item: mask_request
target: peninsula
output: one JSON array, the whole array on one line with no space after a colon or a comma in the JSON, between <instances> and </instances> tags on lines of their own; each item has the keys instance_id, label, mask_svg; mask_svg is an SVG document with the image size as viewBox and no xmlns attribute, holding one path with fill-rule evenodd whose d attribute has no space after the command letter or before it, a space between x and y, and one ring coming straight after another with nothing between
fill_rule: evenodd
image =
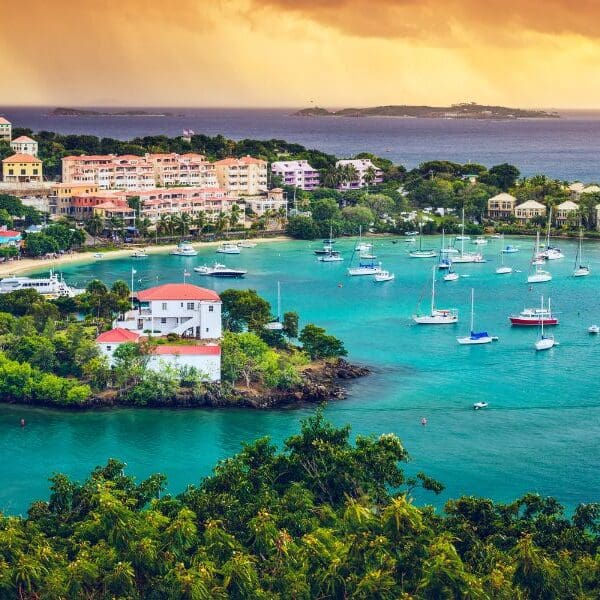
<instances>
[{"instance_id":1,"label":"peninsula","mask_svg":"<svg viewBox=\"0 0 600 600\"><path fill-rule=\"evenodd\" d=\"M456 119L480 119L495 120L518 119L539 119L560 118L559 113L540 110L535 110L483 105L472 103L462 103L444 107L397 105L390 105L361 108L345 108L333 111L318 107L306 108L293 113L293 116L303 116L318 117L323 116L356 117L385 116L390 117L417 118Z\"/></svg>"}]
</instances>

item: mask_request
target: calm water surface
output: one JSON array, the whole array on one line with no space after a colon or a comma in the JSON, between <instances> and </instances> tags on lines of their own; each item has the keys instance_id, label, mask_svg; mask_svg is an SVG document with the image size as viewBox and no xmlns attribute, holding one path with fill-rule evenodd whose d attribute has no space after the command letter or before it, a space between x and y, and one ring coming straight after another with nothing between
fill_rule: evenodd
<instances>
[{"instance_id":1,"label":"calm water surface","mask_svg":"<svg viewBox=\"0 0 600 600\"><path fill-rule=\"evenodd\" d=\"M327 405L327 416L337 424L351 423L355 434L394 432L400 436L412 456L408 471L422 470L446 483L448 491L434 503L459 494L477 494L507 501L528 490L553 495L572 508L578 502L600 500L598 470L600 463L600 400L597 389L600 338L587 335L587 326L600 321L600 243L590 242L584 245L593 270L590 278L570 279L576 248L575 242L561 242L567 258L549 264L554 280L529 288L525 281L532 240L517 240L523 250L505 260L523 272L500 276L493 273L499 261L499 241L491 241L484 251L490 262L479 265L459 265L457 271L467 276L456 282L438 282L439 307L459 307L460 323L454 326L428 327L413 325L410 318L420 298L425 306L429 301L430 260L408 259L405 244L386 239L375 246L381 261L397 274L394 282L376 285L368 278L344 276L354 242L344 239L337 244L346 257L346 264L319 264L311 254L317 243L293 242L266 244L223 260L226 264L249 269L248 278L238 281L222 281L193 276L193 282L218 289L252 287L274 303L277 279L282 283L283 310L297 309L304 323L315 322L345 340L352 361L368 364L375 373L349 385L349 399ZM127 461L129 471L140 478L158 471L168 474L170 490L176 492L210 472L216 461L238 451L242 443L268 434L278 444L296 430L298 421L314 408L260 412L233 410L118 410L84 413L71 413L0 406L0 509L22 513L33 499L47 497L47 477L58 470L78 479L111 456ZM539 293L550 294L562 323L554 330L561 346L537 355L533 348L537 331L510 329L506 316L525 307L539 304ZM213 247L194 258L156 255L135 263L139 287L182 279L183 269L216 259ZM70 267L64 274L70 283L83 285L95 276L109 283L118 278L129 280L133 260L125 258ZM458 347L455 337L468 333L470 287L476 292L476 326L500 337L499 342L481 347ZM474 412L471 405L480 399L491 403L487 410ZM18 427L21 416L28 420L25 429ZM423 416L429 420L425 428L419 424ZM439 240L427 239L429 245L439 244Z\"/></svg>"}]
</instances>

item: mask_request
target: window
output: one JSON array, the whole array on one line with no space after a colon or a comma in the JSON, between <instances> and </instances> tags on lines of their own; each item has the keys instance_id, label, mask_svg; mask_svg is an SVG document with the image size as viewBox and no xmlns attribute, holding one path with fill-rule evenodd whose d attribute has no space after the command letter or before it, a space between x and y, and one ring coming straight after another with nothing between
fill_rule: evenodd
<instances>
[{"instance_id":1,"label":"window","mask_svg":"<svg viewBox=\"0 0 600 600\"><path fill-rule=\"evenodd\" d=\"M188 302L187 305L187 310L193 310L194 308L194 302Z\"/></svg>"},{"instance_id":2,"label":"window","mask_svg":"<svg viewBox=\"0 0 600 600\"><path fill-rule=\"evenodd\" d=\"M106 347L107 351L111 351L112 347L110 346L108 346Z\"/></svg>"},{"instance_id":3,"label":"window","mask_svg":"<svg viewBox=\"0 0 600 600\"><path fill-rule=\"evenodd\" d=\"M165 317L161 317L161 324L166 324L167 322L167 318Z\"/></svg>"},{"instance_id":4,"label":"window","mask_svg":"<svg viewBox=\"0 0 600 600\"><path fill-rule=\"evenodd\" d=\"M164 302L162 304L162 308L163 312L165 310L167 310L167 304L168 303Z\"/></svg>"},{"instance_id":5,"label":"window","mask_svg":"<svg viewBox=\"0 0 600 600\"><path fill-rule=\"evenodd\" d=\"M214 310L214 306L210 305L208 309L209 312L213 312Z\"/></svg>"},{"instance_id":6,"label":"window","mask_svg":"<svg viewBox=\"0 0 600 600\"><path fill-rule=\"evenodd\" d=\"M21 175L26 175L26 169L23 169L22 167L21 171Z\"/></svg>"}]
</instances>

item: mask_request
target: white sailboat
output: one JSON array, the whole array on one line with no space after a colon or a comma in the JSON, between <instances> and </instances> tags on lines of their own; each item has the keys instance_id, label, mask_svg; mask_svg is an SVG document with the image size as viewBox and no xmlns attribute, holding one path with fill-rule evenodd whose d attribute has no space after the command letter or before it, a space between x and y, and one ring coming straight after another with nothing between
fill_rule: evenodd
<instances>
[{"instance_id":1,"label":"white sailboat","mask_svg":"<svg viewBox=\"0 0 600 600\"><path fill-rule=\"evenodd\" d=\"M464 252L464 241L470 239L468 236L461 235L456 237L457 240L460 240L461 244L460 251L458 255L452 258L452 263L480 263L485 261L481 253L478 252L474 253ZM464 234L465 222L465 213L463 207L462 214L462 220L461 227Z\"/></svg>"},{"instance_id":2,"label":"white sailboat","mask_svg":"<svg viewBox=\"0 0 600 600\"><path fill-rule=\"evenodd\" d=\"M542 319L540 323L541 332L540 337L535 343L535 347L536 351L540 351L547 350L551 348L557 344L553 336L544 336L544 320ZM543 313L544 307L544 301L542 295L541 300L541 309ZM550 299L548 299L548 311L550 311Z\"/></svg>"},{"instance_id":3,"label":"white sailboat","mask_svg":"<svg viewBox=\"0 0 600 600\"><path fill-rule=\"evenodd\" d=\"M281 292L280 283L278 280L277 285L277 315L275 320L266 324L264 327L269 330L279 331L283 329L283 325L281 317Z\"/></svg>"},{"instance_id":4,"label":"white sailboat","mask_svg":"<svg viewBox=\"0 0 600 600\"><path fill-rule=\"evenodd\" d=\"M373 245L362 241L362 226L359 226L359 240L355 248L356 251L361 252L369 252Z\"/></svg>"},{"instance_id":5,"label":"white sailboat","mask_svg":"<svg viewBox=\"0 0 600 600\"><path fill-rule=\"evenodd\" d=\"M560 248L556 247L550 245L550 234L552 215L552 205L549 210L549 213L547 229L547 234L546 247L542 254L543 257L548 260L555 260L564 258L564 254L561 252Z\"/></svg>"},{"instance_id":6,"label":"white sailboat","mask_svg":"<svg viewBox=\"0 0 600 600\"><path fill-rule=\"evenodd\" d=\"M383 270L378 273L374 275L374 282L384 282L391 281L395 279L395 274L390 272L387 270Z\"/></svg>"},{"instance_id":7,"label":"white sailboat","mask_svg":"<svg viewBox=\"0 0 600 600\"><path fill-rule=\"evenodd\" d=\"M412 317L414 322L418 324L453 324L458 322L458 313L457 309L435 309L435 275L436 271L435 266L432 269L432 282L431 301L430 314L426 315L417 314Z\"/></svg>"},{"instance_id":8,"label":"white sailboat","mask_svg":"<svg viewBox=\"0 0 600 600\"><path fill-rule=\"evenodd\" d=\"M421 222L419 225L419 250L414 250L409 252L409 256L413 258L432 258L436 256L436 251L434 250L422 249L422 231L423 225Z\"/></svg>"},{"instance_id":9,"label":"white sailboat","mask_svg":"<svg viewBox=\"0 0 600 600\"><path fill-rule=\"evenodd\" d=\"M453 246L450 246L446 247L445 242L445 231L443 228L442 233L442 239L441 248L440 252L443 254L456 254L458 253L458 249Z\"/></svg>"},{"instance_id":10,"label":"white sailboat","mask_svg":"<svg viewBox=\"0 0 600 600\"><path fill-rule=\"evenodd\" d=\"M474 290L472 287L471 292L471 311L470 332L470 336L457 337L457 342L461 345L478 345L490 343L499 339L495 336L490 336L487 331L479 332L474 332Z\"/></svg>"},{"instance_id":11,"label":"white sailboat","mask_svg":"<svg viewBox=\"0 0 600 600\"><path fill-rule=\"evenodd\" d=\"M532 264L535 268L534 272L529 275L527 279L527 283L540 283L549 281L552 279L552 275L547 271L541 268L540 262L537 256L537 250L539 247L539 229L536 236L536 244L532 260Z\"/></svg>"},{"instance_id":12,"label":"white sailboat","mask_svg":"<svg viewBox=\"0 0 600 600\"><path fill-rule=\"evenodd\" d=\"M502 250L500 254L501 258L501 266L496 269L496 274L509 274L513 272L513 268L504 264L504 253ZM502 241L502 246L503 244L503 239Z\"/></svg>"},{"instance_id":13,"label":"white sailboat","mask_svg":"<svg viewBox=\"0 0 600 600\"><path fill-rule=\"evenodd\" d=\"M582 277L590 275L590 266L583 264L582 251L582 231L580 227L579 238L579 245L575 261L574 269L572 273L573 277Z\"/></svg>"}]
</instances>

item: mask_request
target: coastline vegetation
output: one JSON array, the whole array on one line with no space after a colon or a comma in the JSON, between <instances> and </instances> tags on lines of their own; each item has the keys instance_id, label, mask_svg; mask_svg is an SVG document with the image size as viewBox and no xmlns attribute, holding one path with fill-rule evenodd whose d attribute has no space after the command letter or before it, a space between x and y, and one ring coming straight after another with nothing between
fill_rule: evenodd
<instances>
[{"instance_id":1,"label":"coastline vegetation","mask_svg":"<svg viewBox=\"0 0 600 600\"><path fill-rule=\"evenodd\" d=\"M52 475L49 500L32 502L26 517L0 516L0 597L8 598L60 600L64 598L169 599L363 599L579 600L596 598L600 584L600 505L579 505L569 517L557 500L530 493L508 504L467 496L448 501L442 512L412 503L412 493L417 487L439 494L444 486L421 473L409 478L402 467L410 458L397 435L359 436L352 442L349 427L334 427L319 412L303 421L300 432L288 438L279 450L266 437L245 445L240 453L216 464L213 473L174 497L166 491L166 477L157 473L138 483L125 472L125 464L112 458L81 483L60 474Z\"/></svg>"}]
</instances>

